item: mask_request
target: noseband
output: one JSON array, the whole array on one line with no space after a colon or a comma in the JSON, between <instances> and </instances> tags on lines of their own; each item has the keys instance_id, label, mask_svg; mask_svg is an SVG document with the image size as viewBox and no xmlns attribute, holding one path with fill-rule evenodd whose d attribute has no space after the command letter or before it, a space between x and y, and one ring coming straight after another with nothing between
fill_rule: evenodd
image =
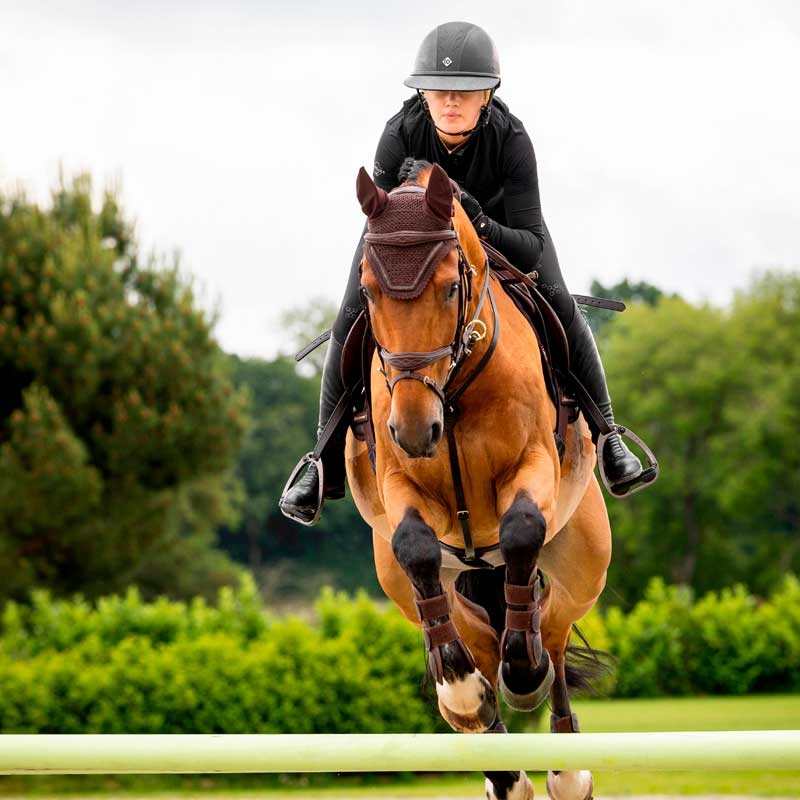
<instances>
[{"instance_id":1,"label":"noseband","mask_svg":"<svg viewBox=\"0 0 800 800\"><path fill-rule=\"evenodd\" d=\"M483 303L489 289L489 274L488 263L485 273L485 280L473 318L470 322L466 322L468 307L472 299L472 277L478 273L468 262L458 239L457 233L451 224L450 228L432 231L401 231L382 233L367 232L363 237L366 244L401 248L430 244L430 250L422 261L428 268L424 272L432 272L436 265L429 263L435 258L443 243L454 240L458 255L459 290L458 317L453 338L449 344L427 351L395 352L388 351L376 341L379 355L390 395L400 380L417 380L433 391L445 406L447 393L465 358L470 355L475 344L486 336L486 326L479 318ZM416 371L450 356L450 363L444 386ZM388 296L401 297L407 287L395 287L390 284L386 287ZM390 381L387 375L386 365L399 372Z\"/></svg>"}]
</instances>

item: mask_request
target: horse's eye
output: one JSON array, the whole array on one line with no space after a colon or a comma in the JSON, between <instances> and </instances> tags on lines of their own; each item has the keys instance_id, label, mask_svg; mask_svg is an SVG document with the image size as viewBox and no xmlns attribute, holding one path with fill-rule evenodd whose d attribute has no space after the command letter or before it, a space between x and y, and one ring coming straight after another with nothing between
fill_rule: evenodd
<instances>
[{"instance_id":1,"label":"horse's eye","mask_svg":"<svg viewBox=\"0 0 800 800\"><path fill-rule=\"evenodd\" d=\"M449 301L453 300L456 296L458 292L459 286L459 281L455 281L449 286L446 299Z\"/></svg>"},{"instance_id":2,"label":"horse's eye","mask_svg":"<svg viewBox=\"0 0 800 800\"><path fill-rule=\"evenodd\" d=\"M362 285L360 288L360 292L362 303L363 305L367 305L372 299L368 289Z\"/></svg>"}]
</instances>

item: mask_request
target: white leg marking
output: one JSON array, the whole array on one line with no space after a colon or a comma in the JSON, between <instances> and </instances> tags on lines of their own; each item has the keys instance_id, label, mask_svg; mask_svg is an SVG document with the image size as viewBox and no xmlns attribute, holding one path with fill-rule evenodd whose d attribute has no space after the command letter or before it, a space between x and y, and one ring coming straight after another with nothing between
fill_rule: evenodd
<instances>
[{"instance_id":1,"label":"white leg marking","mask_svg":"<svg viewBox=\"0 0 800 800\"><path fill-rule=\"evenodd\" d=\"M446 682L436 683L436 687L439 703L456 714L467 716L474 715L480 707L486 694L485 688L488 683L477 668L473 673L466 676L462 679L451 683Z\"/></svg>"},{"instance_id":2,"label":"white leg marking","mask_svg":"<svg viewBox=\"0 0 800 800\"><path fill-rule=\"evenodd\" d=\"M557 774L549 771L546 783L548 795L553 800L587 800L592 796L593 784L591 772L585 770L579 771L573 770L571 771L562 771Z\"/></svg>"},{"instance_id":3,"label":"white leg marking","mask_svg":"<svg viewBox=\"0 0 800 800\"><path fill-rule=\"evenodd\" d=\"M506 800L533 800L534 796L533 787L525 772L520 772L520 777L513 785L506 796ZM491 781L487 778L485 782L486 800L497 800Z\"/></svg>"}]
</instances>

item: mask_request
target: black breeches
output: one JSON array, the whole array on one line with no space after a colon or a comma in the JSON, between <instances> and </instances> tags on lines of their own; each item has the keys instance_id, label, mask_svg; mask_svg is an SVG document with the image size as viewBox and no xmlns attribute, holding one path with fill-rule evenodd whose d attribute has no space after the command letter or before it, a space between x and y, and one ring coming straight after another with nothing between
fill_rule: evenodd
<instances>
[{"instance_id":1,"label":"black breeches","mask_svg":"<svg viewBox=\"0 0 800 800\"><path fill-rule=\"evenodd\" d=\"M353 259L344 295L335 321L332 328L332 334L340 343L344 343L352 326L362 309L360 294L360 267L363 251L363 237L358 244Z\"/></svg>"},{"instance_id":2,"label":"black breeches","mask_svg":"<svg viewBox=\"0 0 800 800\"><path fill-rule=\"evenodd\" d=\"M539 274L537 282L540 291L554 309L565 328L569 326L575 314L576 305L566 285L562 275L555 248L545 223L545 239L543 251L537 270ZM333 335L340 343L344 342L354 322L361 310L361 304L359 291L360 279L360 266L363 250L363 240L360 240L354 255L343 299L332 329Z\"/></svg>"},{"instance_id":3,"label":"black breeches","mask_svg":"<svg viewBox=\"0 0 800 800\"><path fill-rule=\"evenodd\" d=\"M542 256L536 269L539 276L536 282L539 290L555 311L566 330L571 323L575 313L576 305L567 287L562 274L554 244L545 223L543 223L544 227L545 238Z\"/></svg>"}]
</instances>

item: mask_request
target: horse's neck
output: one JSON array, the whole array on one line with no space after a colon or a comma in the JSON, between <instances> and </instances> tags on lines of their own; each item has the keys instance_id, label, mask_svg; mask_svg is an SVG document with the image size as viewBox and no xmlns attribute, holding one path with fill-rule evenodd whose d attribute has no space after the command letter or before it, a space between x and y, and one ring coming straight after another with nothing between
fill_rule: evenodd
<instances>
[{"instance_id":1,"label":"horse's neck","mask_svg":"<svg viewBox=\"0 0 800 800\"><path fill-rule=\"evenodd\" d=\"M463 369L463 375L470 374L485 358L487 351L492 348L490 356L472 382L478 390L483 391L499 384L509 387L509 391L516 391L516 387L545 387L536 334L508 295L497 277L489 272L489 291L478 316L486 327L486 335L475 346ZM468 321L474 319L479 299L480 288L477 293L473 291L474 298L468 310ZM473 285L481 287L486 279L487 264L479 270ZM524 371L523 362L531 360L532 370ZM513 383L508 379L513 375Z\"/></svg>"}]
</instances>

